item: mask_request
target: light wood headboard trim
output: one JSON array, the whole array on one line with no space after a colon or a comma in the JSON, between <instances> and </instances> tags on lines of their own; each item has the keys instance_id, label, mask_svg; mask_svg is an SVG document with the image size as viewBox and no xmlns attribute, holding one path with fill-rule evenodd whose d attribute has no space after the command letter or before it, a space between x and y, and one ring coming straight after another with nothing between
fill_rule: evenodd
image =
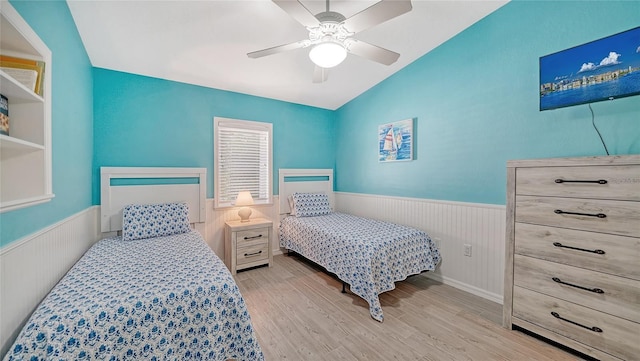
<instances>
[{"instance_id":1,"label":"light wood headboard trim","mask_svg":"<svg viewBox=\"0 0 640 361\"><path fill-rule=\"evenodd\" d=\"M323 192L328 195L330 203L332 209L334 209L333 178L333 169L279 169L279 214L281 215L290 213L288 201L288 196L297 192ZM298 181L291 178L308 178L309 177L327 177L327 180L307 180L303 179ZM287 182L285 178L290 178Z\"/></svg>"},{"instance_id":2,"label":"light wood headboard trim","mask_svg":"<svg viewBox=\"0 0 640 361\"><path fill-rule=\"evenodd\" d=\"M206 168L143 167L101 167L101 232L111 232L121 230L122 226L122 206L129 204L148 204L186 201L189 205L190 223L201 223L206 221ZM198 178L198 184L162 184L119 186L111 186L111 179L162 179L164 178L170 179L191 178Z\"/></svg>"}]
</instances>

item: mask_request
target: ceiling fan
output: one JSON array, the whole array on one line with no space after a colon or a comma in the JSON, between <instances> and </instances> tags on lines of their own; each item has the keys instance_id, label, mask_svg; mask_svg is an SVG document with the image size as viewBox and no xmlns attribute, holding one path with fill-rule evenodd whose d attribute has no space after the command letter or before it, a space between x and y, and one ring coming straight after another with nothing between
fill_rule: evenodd
<instances>
[{"instance_id":1,"label":"ceiling fan","mask_svg":"<svg viewBox=\"0 0 640 361\"><path fill-rule=\"evenodd\" d=\"M328 69L341 63L349 53L386 65L394 63L401 54L355 39L351 37L357 33L408 12L413 8L410 0L383 0L348 18L337 12L330 11L329 0L326 0L326 11L313 15L300 1L292 0L271 0L309 30L309 38L301 41L252 52L247 54L250 58L257 58L281 52L302 48L312 47L309 53L311 60L316 64L313 77L313 83L320 83L328 79Z\"/></svg>"}]
</instances>

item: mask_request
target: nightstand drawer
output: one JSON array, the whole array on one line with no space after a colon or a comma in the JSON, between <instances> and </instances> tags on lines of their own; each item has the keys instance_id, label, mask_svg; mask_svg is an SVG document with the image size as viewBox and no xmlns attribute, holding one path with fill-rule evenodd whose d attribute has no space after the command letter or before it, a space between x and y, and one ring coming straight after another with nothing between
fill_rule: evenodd
<instances>
[{"instance_id":1,"label":"nightstand drawer","mask_svg":"<svg viewBox=\"0 0 640 361\"><path fill-rule=\"evenodd\" d=\"M240 248L237 249L236 257L237 261L237 265L240 266L245 264L250 263L261 261L268 260L269 256L268 251L268 242L263 242L263 243L251 246Z\"/></svg>"},{"instance_id":2,"label":"nightstand drawer","mask_svg":"<svg viewBox=\"0 0 640 361\"><path fill-rule=\"evenodd\" d=\"M257 244L264 244L268 243L269 237L269 228L262 228L240 231L236 232L236 240L238 248L254 246Z\"/></svg>"}]
</instances>

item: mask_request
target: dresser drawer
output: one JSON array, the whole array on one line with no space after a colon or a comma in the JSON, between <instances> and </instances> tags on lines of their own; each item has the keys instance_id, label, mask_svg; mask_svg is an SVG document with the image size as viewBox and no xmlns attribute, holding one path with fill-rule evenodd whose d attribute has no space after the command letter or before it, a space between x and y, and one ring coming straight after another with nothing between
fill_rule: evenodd
<instances>
[{"instance_id":1,"label":"dresser drawer","mask_svg":"<svg viewBox=\"0 0 640 361\"><path fill-rule=\"evenodd\" d=\"M629 237L600 233L590 232L522 223L515 223L515 253L588 269L629 278L640 280L640 238Z\"/></svg>"},{"instance_id":2,"label":"dresser drawer","mask_svg":"<svg viewBox=\"0 0 640 361\"><path fill-rule=\"evenodd\" d=\"M514 284L529 289L581 305L636 322L640 322L640 308L637 304L640 300L640 281L625 278L560 264L525 256L515 255Z\"/></svg>"},{"instance_id":3,"label":"dresser drawer","mask_svg":"<svg viewBox=\"0 0 640 361\"><path fill-rule=\"evenodd\" d=\"M514 285L513 304L513 316L532 323L551 331L603 351L617 357L627 360L637 360L640 353L640 343L637 339L640 332L640 324L626 320L533 291ZM584 327L596 327L603 332L598 332ZM552 312L561 317L557 318Z\"/></svg>"},{"instance_id":4,"label":"dresser drawer","mask_svg":"<svg viewBox=\"0 0 640 361\"><path fill-rule=\"evenodd\" d=\"M255 229L240 231L236 232L236 240L238 249L243 247L254 246L257 244L267 243L269 238L269 228L259 228Z\"/></svg>"},{"instance_id":5,"label":"dresser drawer","mask_svg":"<svg viewBox=\"0 0 640 361\"><path fill-rule=\"evenodd\" d=\"M519 222L553 226L629 236L640 237L640 202L601 200L549 197L524 196L520 195L516 197L515 221ZM605 215L600 218L596 215Z\"/></svg>"},{"instance_id":6,"label":"dresser drawer","mask_svg":"<svg viewBox=\"0 0 640 361\"><path fill-rule=\"evenodd\" d=\"M587 198L629 200L640 201L640 166L634 165L621 165L619 166L582 167L543 167L521 168L517 169L516 194Z\"/></svg>"}]
</instances>

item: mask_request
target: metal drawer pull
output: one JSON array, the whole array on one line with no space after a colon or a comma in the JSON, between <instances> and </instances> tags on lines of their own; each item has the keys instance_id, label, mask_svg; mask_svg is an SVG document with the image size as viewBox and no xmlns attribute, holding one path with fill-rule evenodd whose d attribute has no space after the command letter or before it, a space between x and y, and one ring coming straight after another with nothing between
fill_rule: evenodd
<instances>
[{"instance_id":1,"label":"metal drawer pull","mask_svg":"<svg viewBox=\"0 0 640 361\"><path fill-rule=\"evenodd\" d=\"M262 234L259 235L250 237L244 237L244 240L249 240L253 239L262 238Z\"/></svg>"},{"instance_id":2,"label":"metal drawer pull","mask_svg":"<svg viewBox=\"0 0 640 361\"><path fill-rule=\"evenodd\" d=\"M565 282L556 277L554 277L551 279L555 282L573 287L581 289L600 294L604 294L604 292L602 289L596 288L589 288L573 284Z\"/></svg>"},{"instance_id":3,"label":"metal drawer pull","mask_svg":"<svg viewBox=\"0 0 640 361\"><path fill-rule=\"evenodd\" d=\"M250 253L245 253L244 255L245 257L258 255L262 253L262 250L259 250L261 251Z\"/></svg>"},{"instance_id":4,"label":"metal drawer pull","mask_svg":"<svg viewBox=\"0 0 640 361\"><path fill-rule=\"evenodd\" d=\"M598 180L571 180L555 179L555 183L561 184L562 183L586 183L603 184L603 185L608 183L607 180L602 179Z\"/></svg>"},{"instance_id":5,"label":"metal drawer pull","mask_svg":"<svg viewBox=\"0 0 640 361\"><path fill-rule=\"evenodd\" d=\"M576 247L566 246L562 244L559 242L554 242L553 245L557 247L567 248L570 249L582 251L587 252L594 253L602 255L605 254L605 251L598 249L594 250L590 250Z\"/></svg>"},{"instance_id":6,"label":"metal drawer pull","mask_svg":"<svg viewBox=\"0 0 640 361\"><path fill-rule=\"evenodd\" d=\"M587 326L581 324L567 319L562 317L557 313L555 312L551 312L551 316L552 315L556 318L584 328L595 332L601 333L604 331L598 327L594 326L591 327Z\"/></svg>"},{"instance_id":7,"label":"metal drawer pull","mask_svg":"<svg viewBox=\"0 0 640 361\"><path fill-rule=\"evenodd\" d=\"M607 217L606 214L602 213L592 214L587 213L569 212L558 209L554 210L555 211L553 212L557 214L562 214L577 215L594 217L601 218L605 218Z\"/></svg>"}]
</instances>

